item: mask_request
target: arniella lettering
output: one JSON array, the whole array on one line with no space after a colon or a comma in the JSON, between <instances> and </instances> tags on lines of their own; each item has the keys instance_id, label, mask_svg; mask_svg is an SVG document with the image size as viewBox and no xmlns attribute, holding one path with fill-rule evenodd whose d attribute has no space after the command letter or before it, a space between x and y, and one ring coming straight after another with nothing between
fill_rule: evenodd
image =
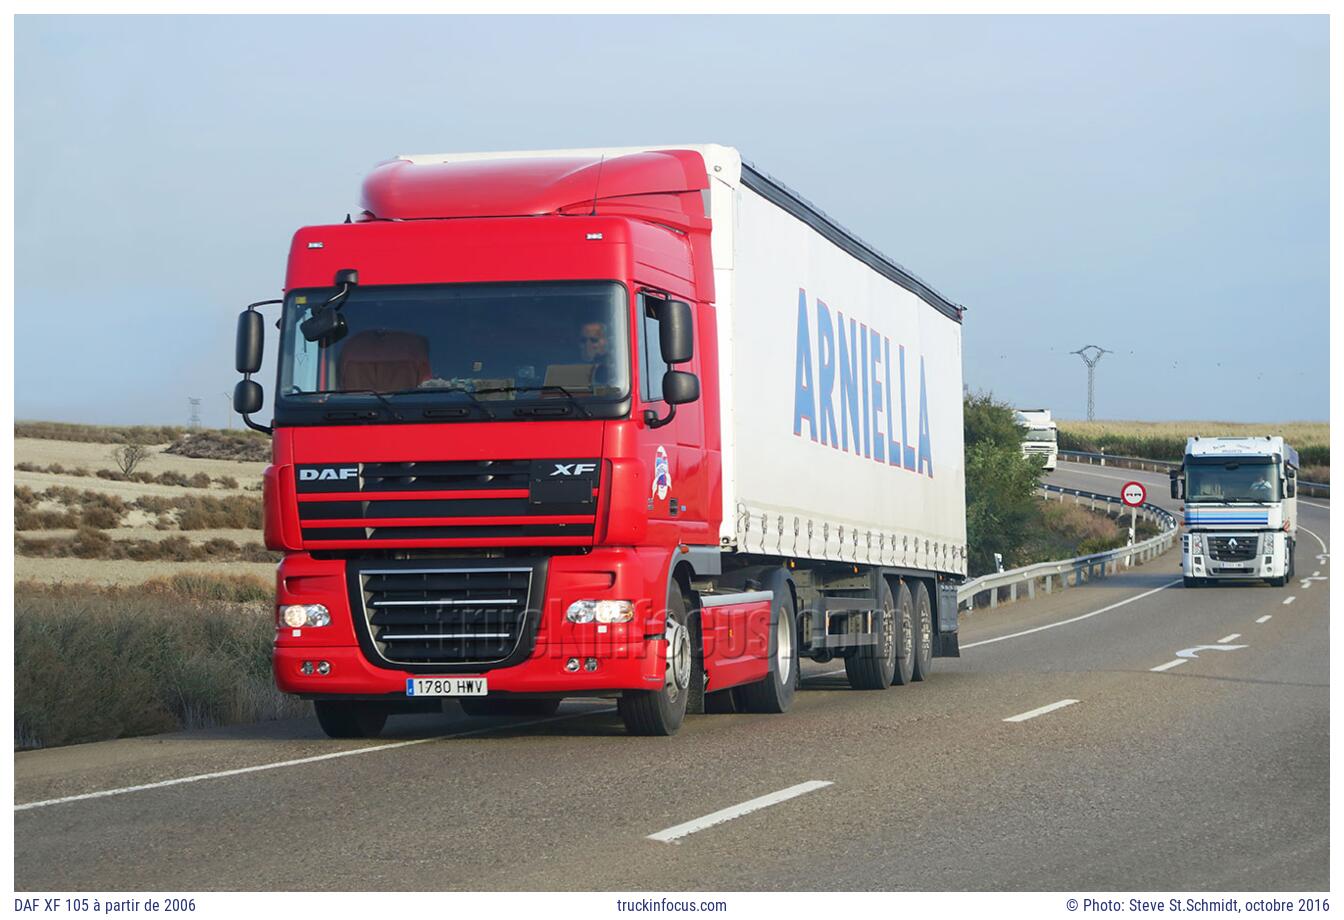
<instances>
[{"instance_id":1,"label":"arniella lettering","mask_svg":"<svg viewBox=\"0 0 1344 920\"><path fill-rule=\"evenodd\" d=\"M880 463L933 477L934 471L924 356L918 356L918 393L908 391L905 346L897 342L894 356L892 340L879 329L832 311L821 299L816 300L815 372L807 291L800 289L797 307L794 387L793 435L803 437L804 426L811 441L848 452L852 449L855 455ZM896 413L899 404L900 441L896 441ZM917 415L911 419L910 402L915 401ZM838 389L839 421L836 425ZM914 371L914 355L909 370Z\"/></svg>"}]
</instances>

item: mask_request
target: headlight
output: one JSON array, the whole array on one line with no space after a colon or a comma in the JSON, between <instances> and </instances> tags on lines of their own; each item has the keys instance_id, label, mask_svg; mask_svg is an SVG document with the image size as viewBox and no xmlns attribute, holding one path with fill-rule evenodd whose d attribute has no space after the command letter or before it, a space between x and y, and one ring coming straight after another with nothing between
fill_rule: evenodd
<instances>
[{"instance_id":1,"label":"headlight","mask_svg":"<svg viewBox=\"0 0 1344 920\"><path fill-rule=\"evenodd\" d=\"M1275 533L1266 533L1262 535L1262 542L1261 551L1263 555L1272 555L1275 550Z\"/></svg>"},{"instance_id":2,"label":"headlight","mask_svg":"<svg viewBox=\"0 0 1344 920\"><path fill-rule=\"evenodd\" d=\"M634 603L627 600L579 600L570 605L566 614L567 621L577 623L619 623L628 622L634 618Z\"/></svg>"},{"instance_id":3,"label":"headlight","mask_svg":"<svg viewBox=\"0 0 1344 920\"><path fill-rule=\"evenodd\" d=\"M283 606L280 611L281 620L286 626L294 628L327 626L330 622L330 617L327 608L320 604L300 604Z\"/></svg>"},{"instance_id":4,"label":"headlight","mask_svg":"<svg viewBox=\"0 0 1344 920\"><path fill-rule=\"evenodd\" d=\"M1192 554L1199 555L1203 555L1203 539L1201 534L1191 534L1191 550Z\"/></svg>"}]
</instances>

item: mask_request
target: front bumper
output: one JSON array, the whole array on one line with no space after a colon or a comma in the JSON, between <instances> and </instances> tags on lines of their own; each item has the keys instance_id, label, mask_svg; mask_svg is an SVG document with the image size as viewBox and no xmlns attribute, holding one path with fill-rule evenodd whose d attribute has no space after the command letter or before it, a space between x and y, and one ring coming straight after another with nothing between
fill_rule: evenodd
<instances>
[{"instance_id":1,"label":"front bumper","mask_svg":"<svg viewBox=\"0 0 1344 920\"><path fill-rule=\"evenodd\" d=\"M290 554L278 569L277 604L323 603L332 614L330 626L295 630L278 624L273 656L276 685L283 692L306 696L405 696L408 678L431 676L486 676L490 693L547 694L592 694L630 689L655 689L662 684L665 658L664 611L648 599L664 597L668 554L614 547L583 555L549 557L538 566L542 582L533 593L535 627L510 663L502 665L459 663L448 665L390 663L380 658L372 643L362 608L358 610L347 567L359 564L339 559L315 559L307 553ZM585 599L635 599L635 618L624 624L569 623L564 612L574 600ZM564 669L570 658L597 660L596 671ZM319 662L330 665L326 675L316 673ZM303 674L304 662L312 662L314 674ZM467 562L441 559L435 563Z\"/></svg>"}]
</instances>

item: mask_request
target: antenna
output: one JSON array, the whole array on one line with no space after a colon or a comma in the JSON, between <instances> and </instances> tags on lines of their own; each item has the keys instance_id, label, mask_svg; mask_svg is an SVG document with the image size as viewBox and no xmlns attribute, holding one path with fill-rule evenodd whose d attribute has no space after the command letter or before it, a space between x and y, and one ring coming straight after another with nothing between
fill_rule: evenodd
<instances>
[{"instance_id":1,"label":"antenna","mask_svg":"<svg viewBox=\"0 0 1344 920\"><path fill-rule=\"evenodd\" d=\"M1088 367L1088 394L1087 417L1088 421L1093 421L1095 417L1094 402L1095 367L1104 354L1115 352L1095 345L1087 345L1080 349L1070 353L1079 355Z\"/></svg>"},{"instance_id":2,"label":"antenna","mask_svg":"<svg viewBox=\"0 0 1344 920\"><path fill-rule=\"evenodd\" d=\"M603 154L599 162L594 188L592 208L590 216L595 216L597 207L599 187L601 174L605 159L605 154Z\"/></svg>"}]
</instances>

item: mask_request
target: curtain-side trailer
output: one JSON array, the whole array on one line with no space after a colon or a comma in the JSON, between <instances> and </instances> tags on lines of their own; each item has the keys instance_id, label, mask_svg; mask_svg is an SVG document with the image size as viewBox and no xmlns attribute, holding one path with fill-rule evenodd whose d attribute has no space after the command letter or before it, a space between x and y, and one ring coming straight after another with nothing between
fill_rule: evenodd
<instances>
[{"instance_id":1,"label":"curtain-side trailer","mask_svg":"<svg viewBox=\"0 0 1344 920\"><path fill-rule=\"evenodd\" d=\"M612 696L632 733L672 734L688 711L786 711L799 683L799 660L842 658L852 686L871 690L925 679L936 655L957 655L956 586L966 574L960 308L725 146L704 146L399 156L368 176L358 219L296 232L281 305L278 388L270 426L251 419L261 408L262 302L240 316L235 405L251 426L273 433L273 462L265 474L266 543L284 553L277 579L275 674L280 689L314 700L321 724L332 736L375 735L389 714L435 708L455 697L469 714L552 712L565 696Z\"/></svg>"}]
</instances>

